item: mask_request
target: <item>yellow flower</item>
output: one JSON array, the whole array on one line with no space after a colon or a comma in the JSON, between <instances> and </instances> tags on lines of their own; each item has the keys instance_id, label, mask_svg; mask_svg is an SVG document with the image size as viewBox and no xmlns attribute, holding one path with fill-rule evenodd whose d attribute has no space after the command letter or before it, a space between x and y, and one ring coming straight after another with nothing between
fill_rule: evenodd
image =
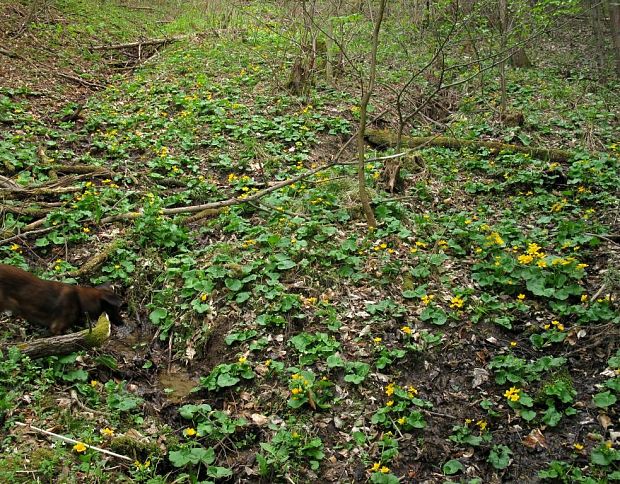
<instances>
[{"instance_id":1,"label":"yellow flower","mask_svg":"<svg viewBox=\"0 0 620 484\"><path fill-rule=\"evenodd\" d=\"M545 260L541 259L537 262L537 266L541 268L543 268L547 267L547 264Z\"/></svg>"},{"instance_id":2,"label":"yellow flower","mask_svg":"<svg viewBox=\"0 0 620 484\"><path fill-rule=\"evenodd\" d=\"M479 428L481 432L482 431L486 430L488 424L487 423L485 420L480 420L476 422L476 424Z\"/></svg>"},{"instance_id":3,"label":"yellow flower","mask_svg":"<svg viewBox=\"0 0 620 484\"><path fill-rule=\"evenodd\" d=\"M525 299L527 297L523 294L519 294L517 297L517 299L521 300L521 301Z\"/></svg>"},{"instance_id":4,"label":"yellow flower","mask_svg":"<svg viewBox=\"0 0 620 484\"><path fill-rule=\"evenodd\" d=\"M375 337L374 339L373 337L373 341L376 345L377 344L381 343L382 339L381 337Z\"/></svg>"},{"instance_id":5,"label":"yellow flower","mask_svg":"<svg viewBox=\"0 0 620 484\"><path fill-rule=\"evenodd\" d=\"M291 390L291 392L293 395L297 395L301 393L302 393L302 389L296 387Z\"/></svg>"},{"instance_id":6,"label":"yellow flower","mask_svg":"<svg viewBox=\"0 0 620 484\"><path fill-rule=\"evenodd\" d=\"M186 437L190 437L195 436L197 432L196 431L194 428L188 428L184 430L184 433Z\"/></svg>"},{"instance_id":7,"label":"yellow flower","mask_svg":"<svg viewBox=\"0 0 620 484\"><path fill-rule=\"evenodd\" d=\"M393 400L389 400L391 401L386 402L386 406L391 407L394 405L394 401Z\"/></svg>"},{"instance_id":8,"label":"yellow flower","mask_svg":"<svg viewBox=\"0 0 620 484\"><path fill-rule=\"evenodd\" d=\"M242 364L246 363L247 359L246 357L242 356L240 358L239 356L238 363Z\"/></svg>"},{"instance_id":9,"label":"yellow flower","mask_svg":"<svg viewBox=\"0 0 620 484\"><path fill-rule=\"evenodd\" d=\"M113 430L108 427L106 427L100 430L101 434L107 437L110 437L114 435L114 430Z\"/></svg>"},{"instance_id":10,"label":"yellow flower","mask_svg":"<svg viewBox=\"0 0 620 484\"><path fill-rule=\"evenodd\" d=\"M90 385L94 388L98 386L99 384L100 383L96 380L91 380Z\"/></svg>"},{"instance_id":11,"label":"yellow flower","mask_svg":"<svg viewBox=\"0 0 620 484\"><path fill-rule=\"evenodd\" d=\"M528 264L533 261L533 257L532 255L524 254L519 256L518 257L517 259L519 263L524 265Z\"/></svg>"},{"instance_id":12,"label":"yellow flower","mask_svg":"<svg viewBox=\"0 0 620 484\"><path fill-rule=\"evenodd\" d=\"M20 250L20 246L19 245L14 243L10 246L10 250L15 251L16 251Z\"/></svg>"},{"instance_id":13,"label":"yellow flower","mask_svg":"<svg viewBox=\"0 0 620 484\"><path fill-rule=\"evenodd\" d=\"M559 331L563 331L565 329L564 325L560 323L560 325L559 323L556 327Z\"/></svg>"},{"instance_id":14,"label":"yellow flower","mask_svg":"<svg viewBox=\"0 0 620 484\"><path fill-rule=\"evenodd\" d=\"M384 474L386 474L390 472L390 469L388 467L384 466L382 468L381 466L380 472Z\"/></svg>"},{"instance_id":15,"label":"yellow flower","mask_svg":"<svg viewBox=\"0 0 620 484\"><path fill-rule=\"evenodd\" d=\"M294 380L301 378L301 375L299 374L294 374L290 377Z\"/></svg>"},{"instance_id":16,"label":"yellow flower","mask_svg":"<svg viewBox=\"0 0 620 484\"><path fill-rule=\"evenodd\" d=\"M587 294L583 294L581 297L581 302L583 303L587 302L589 298Z\"/></svg>"},{"instance_id":17,"label":"yellow flower","mask_svg":"<svg viewBox=\"0 0 620 484\"><path fill-rule=\"evenodd\" d=\"M519 400L520 398L520 392L521 390L515 387L512 387L504 393L504 396L509 400L515 402Z\"/></svg>"},{"instance_id":18,"label":"yellow flower","mask_svg":"<svg viewBox=\"0 0 620 484\"><path fill-rule=\"evenodd\" d=\"M204 292L203 294L201 294L200 299L203 303L204 302L207 300L207 296Z\"/></svg>"},{"instance_id":19,"label":"yellow flower","mask_svg":"<svg viewBox=\"0 0 620 484\"><path fill-rule=\"evenodd\" d=\"M381 464L379 462L375 462L371 468L370 471L372 472L376 472L380 470Z\"/></svg>"},{"instance_id":20,"label":"yellow flower","mask_svg":"<svg viewBox=\"0 0 620 484\"><path fill-rule=\"evenodd\" d=\"M587 267L588 267L588 265L583 263L580 263L579 265L578 263L576 267L579 269L583 269Z\"/></svg>"},{"instance_id":21,"label":"yellow flower","mask_svg":"<svg viewBox=\"0 0 620 484\"><path fill-rule=\"evenodd\" d=\"M454 296L451 300L451 302L450 307L454 309L454 308L458 309L462 308L464 304L464 300L460 297L458 296Z\"/></svg>"},{"instance_id":22,"label":"yellow flower","mask_svg":"<svg viewBox=\"0 0 620 484\"><path fill-rule=\"evenodd\" d=\"M471 423L472 423L472 419L467 418L466 420L465 418L465 424L468 425Z\"/></svg>"},{"instance_id":23,"label":"yellow flower","mask_svg":"<svg viewBox=\"0 0 620 484\"><path fill-rule=\"evenodd\" d=\"M436 296L432 295L425 295L421 297L422 302L426 305L430 304L430 303L434 298Z\"/></svg>"},{"instance_id":24,"label":"yellow flower","mask_svg":"<svg viewBox=\"0 0 620 484\"><path fill-rule=\"evenodd\" d=\"M386 387L385 393L389 396L390 396L394 393L394 389L395 385L394 383L389 383Z\"/></svg>"},{"instance_id":25,"label":"yellow flower","mask_svg":"<svg viewBox=\"0 0 620 484\"><path fill-rule=\"evenodd\" d=\"M499 233L495 232L492 232L491 234L487 236L487 240L497 245L504 245L504 241L501 237Z\"/></svg>"},{"instance_id":26,"label":"yellow flower","mask_svg":"<svg viewBox=\"0 0 620 484\"><path fill-rule=\"evenodd\" d=\"M417 395L418 391L414 386L411 385L407 387L407 390L409 394L409 397L412 398L416 395Z\"/></svg>"},{"instance_id":27,"label":"yellow flower","mask_svg":"<svg viewBox=\"0 0 620 484\"><path fill-rule=\"evenodd\" d=\"M583 450L584 446L583 445L579 443L576 443L572 446L577 450Z\"/></svg>"},{"instance_id":28,"label":"yellow flower","mask_svg":"<svg viewBox=\"0 0 620 484\"><path fill-rule=\"evenodd\" d=\"M87 446L81 442L79 442L73 446L73 450L78 453L82 453L86 451L87 450Z\"/></svg>"},{"instance_id":29,"label":"yellow flower","mask_svg":"<svg viewBox=\"0 0 620 484\"><path fill-rule=\"evenodd\" d=\"M412 331L412 329L408 326L403 326L401 329L402 332L408 335L411 335Z\"/></svg>"},{"instance_id":30,"label":"yellow flower","mask_svg":"<svg viewBox=\"0 0 620 484\"><path fill-rule=\"evenodd\" d=\"M515 347L517 346L517 342L513 341L511 341L510 344L511 347Z\"/></svg>"},{"instance_id":31,"label":"yellow flower","mask_svg":"<svg viewBox=\"0 0 620 484\"><path fill-rule=\"evenodd\" d=\"M402 417L397 420L397 421L400 425L404 425L406 422L406 418L404 417Z\"/></svg>"}]
</instances>

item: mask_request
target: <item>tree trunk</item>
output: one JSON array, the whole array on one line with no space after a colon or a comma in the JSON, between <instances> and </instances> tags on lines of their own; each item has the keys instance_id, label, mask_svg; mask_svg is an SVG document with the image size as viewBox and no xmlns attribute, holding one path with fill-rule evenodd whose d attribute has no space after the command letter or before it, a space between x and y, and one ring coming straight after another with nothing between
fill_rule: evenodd
<instances>
[{"instance_id":1,"label":"tree trunk","mask_svg":"<svg viewBox=\"0 0 620 484\"><path fill-rule=\"evenodd\" d=\"M612 43L614 47L615 57L616 74L619 80L620 78L620 0L608 0L608 4L610 16L610 29L612 37Z\"/></svg>"},{"instance_id":2,"label":"tree trunk","mask_svg":"<svg viewBox=\"0 0 620 484\"><path fill-rule=\"evenodd\" d=\"M360 105L360 127L358 131L357 141L358 155L358 179L360 200L369 228L375 228L377 224L366 188L365 175L365 143L364 139L367 119L367 108L375 84L378 43L379 33L387 0L380 0L379 9L373 31L369 78L366 90L364 91L364 80L361 78L362 92L362 99Z\"/></svg>"},{"instance_id":3,"label":"tree trunk","mask_svg":"<svg viewBox=\"0 0 620 484\"><path fill-rule=\"evenodd\" d=\"M500 110L502 117L507 109L507 98L506 79L505 68L506 62L504 59L507 43L507 0L499 0L498 4L499 10L500 40L500 59L499 63L500 89L501 93Z\"/></svg>"}]
</instances>

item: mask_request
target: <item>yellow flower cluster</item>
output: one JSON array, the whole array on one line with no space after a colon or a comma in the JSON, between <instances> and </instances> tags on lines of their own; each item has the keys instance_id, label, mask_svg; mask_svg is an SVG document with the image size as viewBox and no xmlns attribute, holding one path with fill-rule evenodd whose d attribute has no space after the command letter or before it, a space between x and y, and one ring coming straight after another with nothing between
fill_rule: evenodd
<instances>
[{"instance_id":1,"label":"yellow flower cluster","mask_svg":"<svg viewBox=\"0 0 620 484\"><path fill-rule=\"evenodd\" d=\"M429 305L434 298L436 296L432 295L425 295L421 297L422 302L426 305Z\"/></svg>"},{"instance_id":2,"label":"yellow flower cluster","mask_svg":"<svg viewBox=\"0 0 620 484\"><path fill-rule=\"evenodd\" d=\"M555 327L558 331L564 331L565 328L563 324L556 320L555 320L551 322L551 326L550 324L546 324L542 327L546 330L552 329L551 328L551 327Z\"/></svg>"},{"instance_id":3,"label":"yellow flower cluster","mask_svg":"<svg viewBox=\"0 0 620 484\"><path fill-rule=\"evenodd\" d=\"M381 466L381 463L377 462L375 462L372 467L371 466L370 472L377 472L381 473L386 474L390 472L389 468L385 466Z\"/></svg>"},{"instance_id":4,"label":"yellow flower cluster","mask_svg":"<svg viewBox=\"0 0 620 484\"><path fill-rule=\"evenodd\" d=\"M302 378L301 374L298 373L291 375L291 379L295 381L295 385L299 386L294 386L291 390L292 398L295 399L299 397L303 393L305 393L306 389L309 387L310 383L309 381Z\"/></svg>"},{"instance_id":5,"label":"yellow flower cluster","mask_svg":"<svg viewBox=\"0 0 620 484\"><path fill-rule=\"evenodd\" d=\"M486 239L490 242L488 243L495 244L501 246L502 246L506 243L504 241L498 232L493 232L486 237Z\"/></svg>"},{"instance_id":6,"label":"yellow flower cluster","mask_svg":"<svg viewBox=\"0 0 620 484\"><path fill-rule=\"evenodd\" d=\"M461 309L463 306L465 301L460 297L458 296L454 296L451 300L450 308L455 309Z\"/></svg>"},{"instance_id":7,"label":"yellow flower cluster","mask_svg":"<svg viewBox=\"0 0 620 484\"><path fill-rule=\"evenodd\" d=\"M521 390L515 387L512 387L504 393L504 395L507 399L511 401L516 402L520 399L520 394Z\"/></svg>"}]
</instances>

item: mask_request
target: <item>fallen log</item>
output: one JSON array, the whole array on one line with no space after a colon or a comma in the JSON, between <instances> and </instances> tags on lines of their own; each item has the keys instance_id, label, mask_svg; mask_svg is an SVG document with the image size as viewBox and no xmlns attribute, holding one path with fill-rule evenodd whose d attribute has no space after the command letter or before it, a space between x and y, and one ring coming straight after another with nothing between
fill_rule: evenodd
<instances>
[{"instance_id":1,"label":"fallen log","mask_svg":"<svg viewBox=\"0 0 620 484\"><path fill-rule=\"evenodd\" d=\"M78 351L102 346L109 339L111 332L110 321L104 312L99 318L96 325L91 330L87 329L75 333L38 339L27 342L20 343L14 346L18 348L22 354L29 356L31 359L35 359L50 356L57 356L69 354ZM6 346L3 351L7 350Z\"/></svg>"},{"instance_id":2,"label":"fallen log","mask_svg":"<svg viewBox=\"0 0 620 484\"><path fill-rule=\"evenodd\" d=\"M502 151L510 151L527 154L534 158L556 162L567 162L573 155L571 152L557 149L537 148L515 145L492 141L472 140L467 140L442 136L418 137L403 136L401 140L401 145L405 147L414 148L422 146L429 147L441 147L457 149L470 148L486 148L495 153ZM383 148L396 146L397 142L397 133L387 130L366 129L365 139L373 145Z\"/></svg>"},{"instance_id":3,"label":"fallen log","mask_svg":"<svg viewBox=\"0 0 620 484\"><path fill-rule=\"evenodd\" d=\"M84 263L79 269L69 272L69 275L73 277L82 277L91 273L106 261L113 253L117 249L123 245L124 241L123 239L116 239L104 246L102 251L97 254Z\"/></svg>"}]
</instances>

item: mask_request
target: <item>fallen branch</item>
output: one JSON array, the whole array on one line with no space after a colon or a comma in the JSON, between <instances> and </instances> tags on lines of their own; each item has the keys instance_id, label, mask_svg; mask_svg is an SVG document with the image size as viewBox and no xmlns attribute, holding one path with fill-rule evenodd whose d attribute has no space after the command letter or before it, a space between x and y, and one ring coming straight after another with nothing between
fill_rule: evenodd
<instances>
[{"instance_id":1,"label":"fallen branch","mask_svg":"<svg viewBox=\"0 0 620 484\"><path fill-rule=\"evenodd\" d=\"M0 54L4 55L10 58L16 58L21 59L22 57L18 54L15 52L6 50L2 48L0 48Z\"/></svg>"},{"instance_id":2,"label":"fallen branch","mask_svg":"<svg viewBox=\"0 0 620 484\"><path fill-rule=\"evenodd\" d=\"M37 427L29 424L24 424L24 423L15 421L14 424L21 427L33 430L39 433L55 438L64 442L76 445L81 443L87 448L91 449L104 454L131 462L135 460L131 458L120 454L115 453L111 451L87 444Z\"/></svg>"},{"instance_id":3,"label":"fallen branch","mask_svg":"<svg viewBox=\"0 0 620 484\"><path fill-rule=\"evenodd\" d=\"M0 188L3 189L15 191L24 191L25 189L11 179L7 177L0 175Z\"/></svg>"},{"instance_id":4,"label":"fallen branch","mask_svg":"<svg viewBox=\"0 0 620 484\"><path fill-rule=\"evenodd\" d=\"M4 239L0 240L0 245L6 244L15 240L19 240L28 236L33 235L38 235L49 232L53 230L58 227L45 227L45 228L34 230L24 232L8 237ZM12 233L9 231L7 231L2 234L5 235Z\"/></svg>"},{"instance_id":5,"label":"fallen branch","mask_svg":"<svg viewBox=\"0 0 620 484\"><path fill-rule=\"evenodd\" d=\"M467 140L442 136L432 137L412 137L404 136L401 141L401 145L411 148L416 148L423 145L430 146L435 146L458 149L469 148L486 148L494 152L506 151L510 151L528 154L534 158L558 162L567 162L573 155L571 152L557 149L534 148L491 141ZM366 139L372 144L379 147L391 147L397 145L397 134L388 130L380 130L368 129L366 133Z\"/></svg>"},{"instance_id":6,"label":"fallen branch","mask_svg":"<svg viewBox=\"0 0 620 484\"><path fill-rule=\"evenodd\" d=\"M70 193L74 193L82 190L82 187L65 187L49 188L41 187L39 188L21 189L0 188L0 198L7 198L8 195L12 195L12 198L24 198L40 196L47 196L60 195Z\"/></svg>"},{"instance_id":7,"label":"fallen branch","mask_svg":"<svg viewBox=\"0 0 620 484\"><path fill-rule=\"evenodd\" d=\"M96 166L84 164L77 164L73 165L53 165L49 167L56 172L62 173L79 174L81 175L86 174L90 174L94 176L106 176L111 178L115 175L111 170L105 167L101 166Z\"/></svg>"},{"instance_id":8,"label":"fallen branch","mask_svg":"<svg viewBox=\"0 0 620 484\"><path fill-rule=\"evenodd\" d=\"M189 34L187 35L182 35L159 39L151 39L121 44L105 45L93 46L91 50L120 50L130 48L147 46L156 45L164 45L191 37L194 34Z\"/></svg>"},{"instance_id":9,"label":"fallen branch","mask_svg":"<svg viewBox=\"0 0 620 484\"><path fill-rule=\"evenodd\" d=\"M102 346L109 338L111 333L110 322L106 314L104 312L99 318L96 325L91 329L86 329L75 333L38 339L27 342L20 343L14 346L18 348L22 354L29 356L31 359L35 359L50 356L56 356L69 354L78 351Z\"/></svg>"},{"instance_id":10,"label":"fallen branch","mask_svg":"<svg viewBox=\"0 0 620 484\"><path fill-rule=\"evenodd\" d=\"M343 163L338 161L334 161L327 164L308 171L293 178L277 182L265 189L256 192L252 194L204 204L183 207L167 208L161 211L161 215L172 215L201 212L208 210L215 209L252 202L261 198L268 194L286 186L291 185L301 180L326 169ZM118 221L132 220L142 216L142 212L127 212L127 213L106 217L99 222L102 224L110 223Z\"/></svg>"},{"instance_id":11,"label":"fallen branch","mask_svg":"<svg viewBox=\"0 0 620 484\"><path fill-rule=\"evenodd\" d=\"M72 81L89 88L94 89L105 89L105 86L101 84L89 81L77 76L55 71L50 69L49 72L55 75Z\"/></svg>"}]
</instances>

